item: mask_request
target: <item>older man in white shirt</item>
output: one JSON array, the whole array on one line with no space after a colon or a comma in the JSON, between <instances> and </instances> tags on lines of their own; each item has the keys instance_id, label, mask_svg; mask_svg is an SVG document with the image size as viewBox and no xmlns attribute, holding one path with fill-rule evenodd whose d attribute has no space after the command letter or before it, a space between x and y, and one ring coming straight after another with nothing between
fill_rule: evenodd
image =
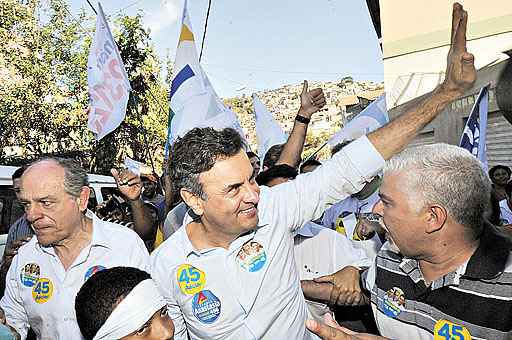
<instances>
[{"instance_id":1,"label":"older man in white shirt","mask_svg":"<svg viewBox=\"0 0 512 340\"><path fill-rule=\"evenodd\" d=\"M20 248L7 274L6 291L0 305L4 311L7 323L16 329L24 340L30 326L35 332L38 339L83 339L76 321L74 302L76 294L84 282L97 271L116 266L126 266L147 269L149 255L141 239L132 230L109 222L102 221L86 208L90 192L85 171L73 161L55 158L38 160L26 170L22 178L20 200L24 206L28 219L33 227L36 237Z\"/></svg>"}]
</instances>

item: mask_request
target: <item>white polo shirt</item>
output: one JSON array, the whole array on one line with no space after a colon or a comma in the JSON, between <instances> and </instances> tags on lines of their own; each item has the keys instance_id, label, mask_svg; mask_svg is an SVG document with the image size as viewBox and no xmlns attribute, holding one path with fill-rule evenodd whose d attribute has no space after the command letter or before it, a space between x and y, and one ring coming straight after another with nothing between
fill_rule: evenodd
<instances>
[{"instance_id":1,"label":"white polo shirt","mask_svg":"<svg viewBox=\"0 0 512 340\"><path fill-rule=\"evenodd\" d=\"M168 303L171 317L175 325L175 340L187 339L187 328L191 339L317 339L305 327L305 320L310 317L301 288L294 257L294 231L308 221L318 218L328 205L360 190L365 182L370 180L384 164L383 159L366 137L362 137L349 145L311 173L300 175L294 180L271 188L262 187L258 206L259 226L255 231L241 236L232 242L228 249L214 248L199 250L194 249L186 233L186 228L181 228L151 254L151 274Z\"/></svg>"},{"instance_id":2,"label":"white polo shirt","mask_svg":"<svg viewBox=\"0 0 512 340\"><path fill-rule=\"evenodd\" d=\"M97 271L117 266L129 266L148 271L149 254L143 242L136 233L129 229L120 225L100 220L91 211L87 211L86 216L93 219L93 231L91 243L83 249L72 265L66 271L52 247L42 247L35 236L25 245L20 248L12 263L7 275L5 295L0 302L0 306L5 312L7 323L16 328L23 340L26 336L29 326L33 328L38 339L67 340L83 339L76 321L74 304L76 295L85 280Z\"/></svg>"},{"instance_id":3,"label":"white polo shirt","mask_svg":"<svg viewBox=\"0 0 512 340\"><path fill-rule=\"evenodd\" d=\"M355 248L351 241L344 236L332 230L311 222L307 222L303 227L299 229L294 239L294 254L300 280L312 280L318 277L331 274L349 265L359 267L369 267L372 263L365 254L362 249ZM332 311L327 305L319 302L306 300L311 315L318 321L323 322L323 315Z\"/></svg>"}]
</instances>

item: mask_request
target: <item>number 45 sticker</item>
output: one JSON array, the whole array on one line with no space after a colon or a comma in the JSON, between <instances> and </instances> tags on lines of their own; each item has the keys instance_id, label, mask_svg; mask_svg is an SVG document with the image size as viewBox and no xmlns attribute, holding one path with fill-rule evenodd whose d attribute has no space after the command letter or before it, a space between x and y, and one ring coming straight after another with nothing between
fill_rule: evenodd
<instances>
[{"instance_id":1,"label":"number 45 sticker","mask_svg":"<svg viewBox=\"0 0 512 340\"><path fill-rule=\"evenodd\" d=\"M45 303L49 300L50 300L53 294L53 286L52 281L46 278L40 278L35 285L32 290L32 296L35 302L39 304L41 304Z\"/></svg>"},{"instance_id":2,"label":"number 45 sticker","mask_svg":"<svg viewBox=\"0 0 512 340\"><path fill-rule=\"evenodd\" d=\"M447 320L440 320L435 324L434 331L434 340L470 340L471 336L468 330L463 326L455 324Z\"/></svg>"},{"instance_id":3,"label":"number 45 sticker","mask_svg":"<svg viewBox=\"0 0 512 340\"><path fill-rule=\"evenodd\" d=\"M205 287L206 281L204 272L200 270L189 264L181 264L176 271L177 281L181 291L185 294L191 295L195 294L199 292Z\"/></svg>"}]
</instances>

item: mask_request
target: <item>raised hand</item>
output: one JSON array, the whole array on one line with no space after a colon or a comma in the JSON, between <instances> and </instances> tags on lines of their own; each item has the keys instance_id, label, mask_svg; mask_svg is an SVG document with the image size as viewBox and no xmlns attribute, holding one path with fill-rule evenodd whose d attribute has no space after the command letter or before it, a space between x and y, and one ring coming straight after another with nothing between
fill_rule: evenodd
<instances>
[{"instance_id":1,"label":"raised hand","mask_svg":"<svg viewBox=\"0 0 512 340\"><path fill-rule=\"evenodd\" d=\"M142 188L142 183L140 177L128 170L123 170L120 172L115 169L111 169L111 173L116 181L117 186L120 191L128 200L133 201L138 200L141 194Z\"/></svg>"},{"instance_id":2,"label":"raised hand","mask_svg":"<svg viewBox=\"0 0 512 340\"><path fill-rule=\"evenodd\" d=\"M476 71L474 63L474 56L467 52L466 42L466 35L468 15L461 4L455 2L453 6L452 18L451 41L450 49L447 58L447 65L445 78L440 88L455 98L460 97L466 91L472 87L476 79Z\"/></svg>"},{"instance_id":3,"label":"raised hand","mask_svg":"<svg viewBox=\"0 0 512 340\"><path fill-rule=\"evenodd\" d=\"M326 104L325 96L322 89L318 88L308 91L308 81L304 80L302 93L300 97L301 101L301 106L299 112L299 114L307 118L309 118L316 112L323 108Z\"/></svg>"}]
</instances>

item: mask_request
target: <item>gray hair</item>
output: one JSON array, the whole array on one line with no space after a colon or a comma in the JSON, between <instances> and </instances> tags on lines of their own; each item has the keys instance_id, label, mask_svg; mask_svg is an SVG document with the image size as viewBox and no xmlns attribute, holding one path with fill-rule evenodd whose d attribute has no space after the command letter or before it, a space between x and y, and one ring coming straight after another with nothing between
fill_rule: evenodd
<instances>
[{"instance_id":1,"label":"gray hair","mask_svg":"<svg viewBox=\"0 0 512 340\"><path fill-rule=\"evenodd\" d=\"M409 148L391 158L384 167L384 173L400 171L404 179L406 189L409 195L409 203L418 210L429 204L438 204L444 207L452 218L460 224L470 229L473 237L477 238L481 231L485 220L490 213L491 183L481 163L465 149L455 146L442 143Z\"/></svg>"},{"instance_id":2,"label":"gray hair","mask_svg":"<svg viewBox=\"0 0 512 340\"><path fill-rule=\"evenodd\" d=\"M65 192L74 197L79 197L81 192L82 187L89 186L88 176L85 170L81 167L79 163L72 159L68 159L56 157L45 157L37 160L32 163L28 166L31 167L36 164L46 161L54 162L64 169L65 173L64 178L64 188Z\"/></svg>"}]
</instances>

